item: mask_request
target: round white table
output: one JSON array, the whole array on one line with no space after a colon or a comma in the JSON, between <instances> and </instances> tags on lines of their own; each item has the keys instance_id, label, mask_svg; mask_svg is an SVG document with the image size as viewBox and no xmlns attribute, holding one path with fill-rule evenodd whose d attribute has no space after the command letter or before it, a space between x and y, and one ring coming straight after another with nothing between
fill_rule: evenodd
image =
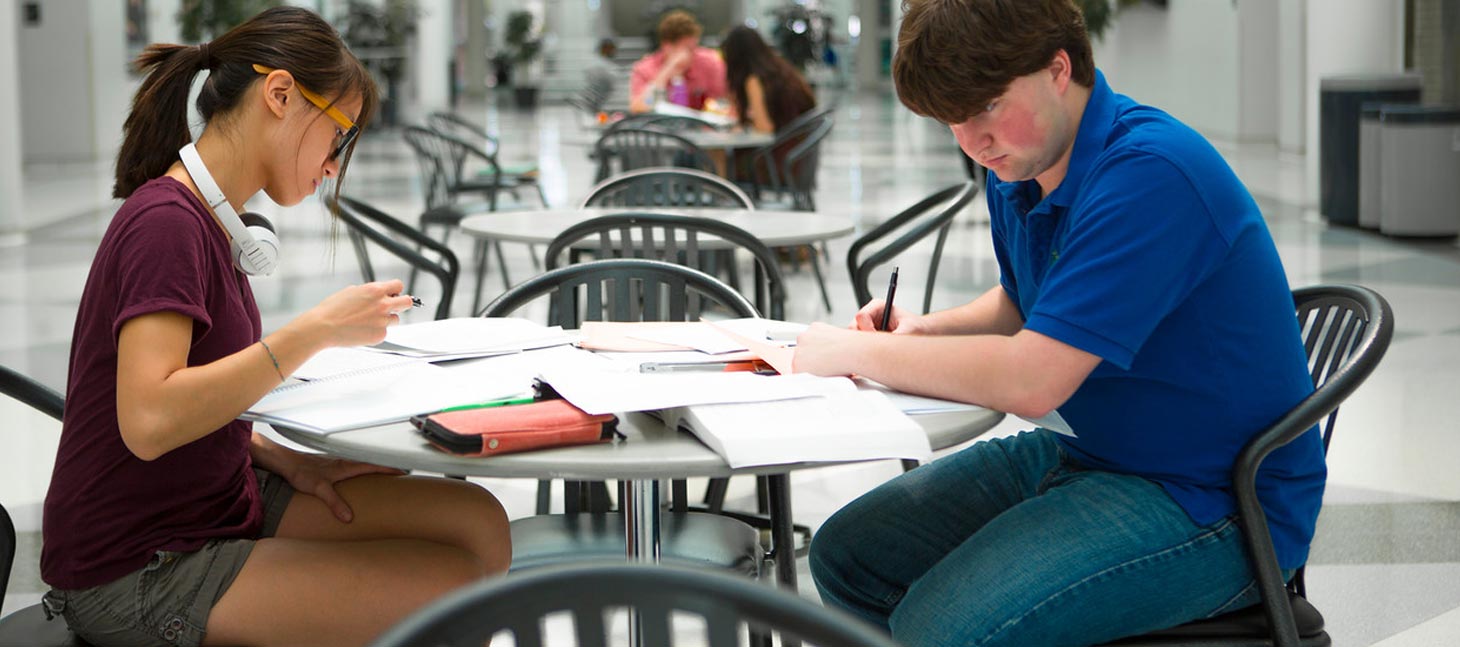
<instances>
[{"instance_id":1,"label":"round white table","mask_svg":"<svg viewBox=\"0 0 1460 647\"><path fill-rule=\"evenodd\" d=\"M462 220L461 229L470 235L499 241L535 244L547 244L568 228L586 220L606 215L622 213L660 213L712 218L743 228L769 247L800 246L851 234L855 227L850 217L834 216L813 212L765 211L743 209L650 207L596 207L591 208L530 210L492 213L469 216ZM705 246L712 247L712 241L707 236ZM586 248L597 244L592 241L585 241Z\"/></svg>"}]
</instances>

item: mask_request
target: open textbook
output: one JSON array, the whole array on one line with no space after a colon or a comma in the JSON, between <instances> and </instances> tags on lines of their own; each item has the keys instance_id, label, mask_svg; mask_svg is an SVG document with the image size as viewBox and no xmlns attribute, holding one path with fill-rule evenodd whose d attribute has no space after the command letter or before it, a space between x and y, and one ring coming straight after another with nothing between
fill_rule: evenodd
<instances>
[{"instance_id":1,"label":"open textbook","mask_svg":"<svg viewBox=\"0 0 1460 647\"><path fill-rule=\"evenodd\" d=\"M890 458L905 458L927 461L932 453L926 433L891 402L882 391L848 389L821 396L771 402L695 405L664 410L659 413L666 423L688 430L721 456L734 468L804 462L851 461Z\"/></svg>"}]
</instances>

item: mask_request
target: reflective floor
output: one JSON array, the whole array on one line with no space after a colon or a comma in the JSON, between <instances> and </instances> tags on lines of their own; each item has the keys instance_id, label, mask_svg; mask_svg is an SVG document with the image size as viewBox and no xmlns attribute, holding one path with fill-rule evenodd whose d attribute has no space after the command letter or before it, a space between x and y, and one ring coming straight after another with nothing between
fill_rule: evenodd
<instances>
[{"instance_id":1,"label":"reflective floor","mask_svg":"<svg viewBox=\"0 0 1460 647\"><path fill-rule=\"evenodd\" d=\"M1460 632L1460 481L1460 249L1453 240L1402 241L1324 223L1314 209L1303 207L1302 159L1261 147L1217 144L1259 199L1294 286L1326 282L1362 283L1381 292L1393 304L1398 332L1381 367L1344 407L1329 456L1331 477L1309 568L1309 596L1326 616L1336 645L1449 645ZM0 242L0 362L62 388L75 310L96 244L117 204L109 198L111 163L28 167L24 203L28 221L42 223L19 241ZM887 93L840 96L835 128L825 145L817 199L820 211L851 216L863 231L935 190L966 178L959 152L946 129L908 114ZM272 217L284 242L284 265L275 277L253 280L266 329L276 328L333 291L360 278L352 248L334 230L317 199L285 210L259 199L249 207ZM1 614L37 599L42 589L36 573L40 508L55 450L58 426L5 399L0 406L7 428L0 436L0 498L16 518L22 545ZM547 106L534 113L479 102L458 111L501 135L504 161L537 161L552 205L576 204L590 185L593 170L586 155L593 137L566 107ZM415 162L396 130L377 130L362 137L344 192L410 221L423 207ZM934 309L954 305L996 284L997 271L981 206L958 217L934 287ZM888 462L799 472L793 476L797 520L815 526L841 505L899 471ZM844 260L850 237L831 242L826 270L833 308L825 311L808 267L790 272L788 320L847 322L855 307ZM524 481L484 480L515 516L531 513L533 484ZM899 261L904 294L920 292L932 246L925 244ZM507 245L509 276L518 281L534 272L527 247ZM463 277L454 313L469 315L474 278ZM493 262L483 286L484 300L501 292L504 280ZM464 260L471 257L470 240L458 235L452 241ZM731 495L748 506L750 485L736 482ZM1025 425L1013 418L989 433L1009 434ZM424 284L415 291L430 305L437 288ZM529 191L502 208L538 203ZM816 596L802 564L802 593ZM386 276L400 274L400 267L377 266ZM431 307L412 314L429 318Z\"/></svg>"}]
</instances>

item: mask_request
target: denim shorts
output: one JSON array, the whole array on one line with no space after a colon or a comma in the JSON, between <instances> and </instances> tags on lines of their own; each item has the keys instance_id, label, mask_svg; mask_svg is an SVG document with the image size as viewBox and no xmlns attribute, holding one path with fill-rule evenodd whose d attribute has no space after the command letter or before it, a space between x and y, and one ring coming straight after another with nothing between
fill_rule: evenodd
<instances>
[{"instance_id":1,"label":"denim shorts","mask_svg":"<svg viewBox=\"0 0 1460 647\"><path fill-rule=\"evenodd\" d=\"M44 603L48 610L59 611L72 631L94 645L116 647L166 644L181 647L196 647L202 643L211 610L241 570L255 543L254 539L216 539L194 552L156 551L144 567L107 584L80 590L53 590L45 595ZM273 537L294 493L293 488L280 476L255 467L264 513L262 537Z\"/></svg>"}]
</instances>

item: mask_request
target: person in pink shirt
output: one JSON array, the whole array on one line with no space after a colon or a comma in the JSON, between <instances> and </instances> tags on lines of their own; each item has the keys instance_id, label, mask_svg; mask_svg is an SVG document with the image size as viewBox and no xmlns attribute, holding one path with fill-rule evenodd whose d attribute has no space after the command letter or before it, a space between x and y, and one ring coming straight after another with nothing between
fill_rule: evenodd
<instances>
[{"instance_id":1,"label":"person in pink shirt","mask_svg":"<svg viewBox=\"0 0 1460 647\"><path fill-rule=\"evenodd\" d=\"M630 111L637 113L650 111L659 96L672 103L703 110L707 99L723 97L726 93L726 72L724 62L713 50L698 46L703 29L691 14L682 10L673 10L661 19L657 29L659 48L636 62L632 69L630 89Z\"/></svg>"}]
</instances>

